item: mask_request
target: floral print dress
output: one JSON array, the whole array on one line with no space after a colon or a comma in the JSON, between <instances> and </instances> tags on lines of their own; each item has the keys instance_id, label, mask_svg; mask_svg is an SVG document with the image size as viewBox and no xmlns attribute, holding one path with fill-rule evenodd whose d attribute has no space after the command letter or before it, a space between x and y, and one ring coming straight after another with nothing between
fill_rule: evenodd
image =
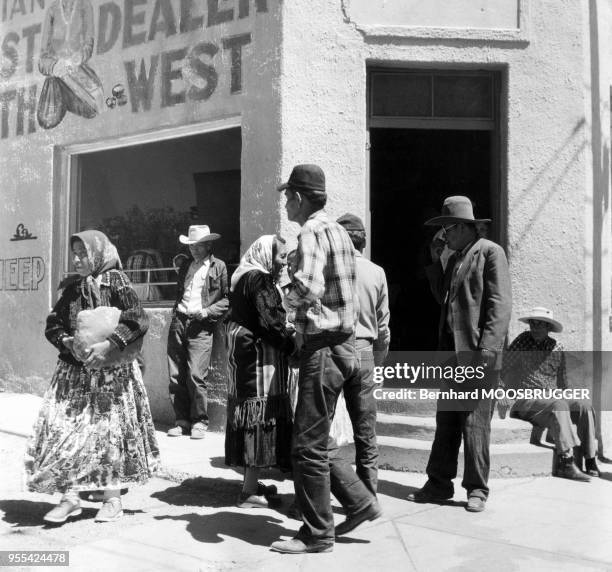
<instances>
[{"instance_id":1,"label":"floral print dress","mask_svg":"<svg viewBox=\"0 0 612 572\"><path fill-rule=\"evenodd\" d=\"M45 493L113 489L119 489L131 483L145 483L159 466L159 452L149 404L140 369L136 361L96 370L86 368L63 346L62 337L74 334L78 312L95 306L114 306L122 311L117 329L111 338L121 349L144 335L148 326L147 318L127 276L121 270L114 246L110 251L117 263L109 263L107 236L95 231L87 231L75 236L84 242L98 271L91 277L67 285L47 320L46 336L60 351L57 365L27 446L25 464L27 488L32 491Z\"/></svg>"}]
</instances>

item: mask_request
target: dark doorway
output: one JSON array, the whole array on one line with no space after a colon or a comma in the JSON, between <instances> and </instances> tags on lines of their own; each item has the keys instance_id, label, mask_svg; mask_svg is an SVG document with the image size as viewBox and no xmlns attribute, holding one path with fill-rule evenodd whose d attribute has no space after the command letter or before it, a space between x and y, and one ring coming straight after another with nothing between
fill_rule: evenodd
<instances>
[{"instance_id":1,"label":"dark doorway","mask_svg":"<svg viewBox=\"0 0 612 572\"><path fill-rule=\"evenodd\" d=\"M429 245L436 230L423 225L424 221L438 214L444 197L452 195L467 195L475 204L476 217L490 217L492 213L491 202L494 131L482 130L370 128L371 200L371 259L386 270L389 287L391 318L392 351L435 350L437 345L437 324L440 310L430 291L424 269L429 263Z\"/></svg>"}]
</instances>

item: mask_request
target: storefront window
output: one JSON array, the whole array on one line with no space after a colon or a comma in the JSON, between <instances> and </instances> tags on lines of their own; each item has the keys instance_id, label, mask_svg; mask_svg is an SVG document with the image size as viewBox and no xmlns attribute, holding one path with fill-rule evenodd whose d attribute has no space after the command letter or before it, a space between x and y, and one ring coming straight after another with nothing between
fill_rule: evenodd
<instances>
[{"instance_id":1,"label":"storefront window","mask_svg":"<svg viewBox=\"0 0 612 572\"><path fill-rule=\"evenodd\" d=\"M176 271L190 251L177 240L193 224L205 224L223 237L215 243L215 255L224 260L230 269L238 263L240 247L239 225L240 217L240 164L241 142L240 129L235 128L163 141L78 155L78 186L75 228L79 230L96 229L105 232L117 247L124 266L143 302L153 305L168 305L175 299Z\"/></svg>"}]
</instances>

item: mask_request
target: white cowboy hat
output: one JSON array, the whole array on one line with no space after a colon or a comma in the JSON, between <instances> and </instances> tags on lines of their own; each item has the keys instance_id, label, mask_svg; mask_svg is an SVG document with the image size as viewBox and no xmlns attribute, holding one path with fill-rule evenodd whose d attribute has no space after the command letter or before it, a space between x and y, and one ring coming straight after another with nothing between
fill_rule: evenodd
<instances>
[{"instance_id":1,"label":"white cowboy hat","mask_svg":"<svg viewBox=\"0 0 612 572\"><path fill-rule=\"evenodd\" d=\"M552 310L542 307L534 307L528 312L523 316L519 318L519 321L527 323L531 320L538 320L543 321L548 323L552 326L551 329L552 332L562 332L563 328L562 324L554 319Z\"/></svg>"},{"instance_id":2,"label":"white cowboy hat","mask_svg":"<svg viewBox=\"0 0 612 572\"><path fill-rule=\"evenodd\" d=\"M183 244L192 245L201 242L211 241L219 239L222 236L216 233L211 233L208 225L190 225L188 232L188 236L182 235L179 236L179 241Z\"/></svg>"}]
</instances>

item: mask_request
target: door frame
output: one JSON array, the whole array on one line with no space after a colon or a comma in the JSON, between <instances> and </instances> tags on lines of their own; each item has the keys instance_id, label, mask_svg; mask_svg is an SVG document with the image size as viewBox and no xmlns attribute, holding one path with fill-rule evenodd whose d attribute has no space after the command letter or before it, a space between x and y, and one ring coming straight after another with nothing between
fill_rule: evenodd
<instances>
[{"instance_id":1,"label":"door frame","mask_svg":"<svg viewBox=\"0 0 612 572\"><path fill-rule=\"evenodd\" d=\"M501 121L507 117L507 69L498 67L490 68L481 67L470 69L463 67L450 68L388 67L381 65L369 65L366 72L367 84L366 95L366 202L367 206L366 217L366 228L367 236L371 237L372 230L371 221L371 155L370 128L422 129L437 130L486 130L491 132L491 157L490 206L492 221L490 237L507 249L507 128L501 129L507 125L507 120ZM490 74L492 78L493 98L492 120L457 118L418 118L396 117L372 117L372 79L373 73L401 74L465 75L463 76ZM371 239L366 244L365 255L371 259Z\"/></svg>"}]
</instances>

